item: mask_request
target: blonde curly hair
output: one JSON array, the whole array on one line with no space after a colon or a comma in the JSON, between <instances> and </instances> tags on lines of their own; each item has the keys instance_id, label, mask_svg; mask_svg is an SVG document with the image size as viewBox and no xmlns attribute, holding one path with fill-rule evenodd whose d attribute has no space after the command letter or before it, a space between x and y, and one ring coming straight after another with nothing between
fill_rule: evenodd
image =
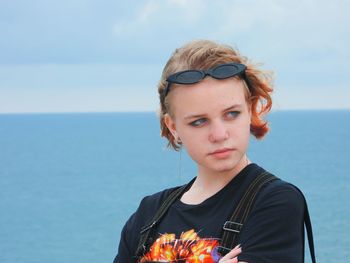
<instances>
[{"instance_id":1,"label":"blonde curly hair","mask_svg":"<svg viewBox=\"0 0 350 263\"><path fill-rule=\"evenodd\" d=\"M246 67L245 73L246 79L246 97L247 101L251 106L251 123L250 132L258 139L262 139L269 129L268 122L262 118L271 110L272 104L271 92L273 91L272 76L272 72L260 70L257 65L250 63L246 57L241 55L238 51L229 46L206 40L197 40L188 43L180 48L176 49L164 67L160 81L158 85L158 90L160 102L160 107L159 116L160 120L161 136L167 138L168 142L168 146L176 150L180 149L180 145L175 139L166 125L164 121L164 117L167 113L171 116L171 106L168 99L169 96L164 96L164 91L167 85L167 77L177 72L192 69L207 70L221 64L234 62L244 64Z\"/></svg>"}]
</instances>

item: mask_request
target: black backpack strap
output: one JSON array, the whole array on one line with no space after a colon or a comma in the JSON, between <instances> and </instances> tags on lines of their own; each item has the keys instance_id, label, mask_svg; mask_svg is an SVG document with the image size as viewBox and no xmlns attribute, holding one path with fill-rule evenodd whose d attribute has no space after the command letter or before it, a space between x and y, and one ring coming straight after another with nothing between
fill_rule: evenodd
<instances>
[{"instance_id":1,"label":"black backpack strap","mask_svg":"<svg viewBox=\"0 0 350 263\"><path fill-rule=\"evenodd\" d=\"M306 200L303 194L300 189L295 186L293 187L298 190L301 194L304 200L304 223L306 228L308 240L309 248L312 261L312 263L316 263L316 258L314 244L312 226L310 217Z\"/></svg>"},{"instance_id":2,"label":"black backpack strap","mask_svg":"<svg viewBox=\"0 0 350 263\"><path fill-rule=\"evenodd\" d=\"M225 255L234 248L237 244L239 234L253 206L255 198L262 186L269 182L278 178L265 171L256 177L250 184L233 213L230 219L224 223L223 230L221 245L218 250L221 255Z\"/></svg>"},{"instance_id":3,"label":"black backpack strap","mask_svg":"<svg viewBox=\"0 0 350 263\"><path fill-rule=\"evenodd\" d=\"M152 239L150 243L151 232L168 210L171 205L186 191L188 187L187 186L189 185L185 185L175 189L165 200L152 219L149 224L148 224L141 229L139 243L136 252L136 256L139 257L143 255L147 251L148 247L152 241Z\"/></svg>"},{"instance_id":4,"label":"black backpack strap","mask_svg":"<svg viewBox=\"0 0 350 263\"><path fill-rule=\"evenodd\" d=\"M311 258L313 263L316 263L316 259L314 246L313 237L311 221L308 210L306 203L305 201L305 215L304 222L306 227L308 239L309 249L310 250Z\"/></svg>"},{"instance_id":5,"label":"black backpack strap","mask_svg":"<svg viewBox=\"0 0 350 263\"><path fill-rule=\"evenodd\" d=\"M226 221L223 227L223 233L221 245L218 250L221 255L225 255L234 248L237 244L239 234L253 206L254 201L258 193L263 185L274 180L279 179L266 171L255 178L251 183L243 196L234 212L229 221ZM311 256L312 263L316 263L316 259L313 238L312 228L311 221L306 201L304 196L302 192L298 188L294 186L301 194L303 196L305 209L304 212L304 222L307 232L309 248Z\"/></svg>"}]
</instances>

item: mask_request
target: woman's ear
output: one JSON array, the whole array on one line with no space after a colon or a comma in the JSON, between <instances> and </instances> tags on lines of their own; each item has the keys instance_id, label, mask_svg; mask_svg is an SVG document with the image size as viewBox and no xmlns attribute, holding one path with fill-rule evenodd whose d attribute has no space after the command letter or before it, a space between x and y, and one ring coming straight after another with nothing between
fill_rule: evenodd
<instances>
[{"instance_id":1,"label":"woman's ear","mask_svg":"<svg viewBox=\"0 0 350 263\"><path fill-rule=\"evenodd\" d=\"M250 123L251 123L252 117L252 104L250 103L248 103L248 113L250 118L248 119L250 119Z\"/></svg>"},{"instance_id":2,"label":"woman's ear","mask_svg":"<svg viewBox=\"0 0 350 263\"><path fill-rule=\"evenodd\" d=\"M250 118L248 119L250 119L250 123L251 123L252 117L252 98L248 99L246 101L248 113Z\"/></svg>"},{"instance_id":3,"label":"woman's ear","mask_svg":"<svg viewBox=\"0 0 350 263\"><path fill-rule=\"evenodd\" d=\"M164 122L167 127L175 139L177 138L177 134L175 122L172 118L167 112L164 116Z\"/></svg>"}]
</instances>

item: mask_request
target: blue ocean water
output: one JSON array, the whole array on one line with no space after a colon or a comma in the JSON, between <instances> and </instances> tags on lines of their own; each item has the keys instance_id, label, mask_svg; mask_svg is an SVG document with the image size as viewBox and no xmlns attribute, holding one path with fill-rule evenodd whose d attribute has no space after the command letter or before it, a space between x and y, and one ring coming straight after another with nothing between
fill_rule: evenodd
<instances>
[{"instance_id":1,"label":"blue ocean water","mask_svg":"<svg viewBox=\"0 0 350 263\"><path fill-rule=\"evenodd\" d=\"M185 183L195 175L196 169L184 151L180 160L179 154L167 149L165 140L160 139L158 120L155 113L90 113L86 114L52 114L0 115L0 263L24 262L28 263L47 262L53 263L72 262L79 263L112 262L116 252L121 229L126 220L137 207L142 197L167 187ZM271 133L262 142L252 139L249 151L250 159L284 179L295 184L302 189L307 199L313 223L318 262L347 262L350 255L350 208L349 204L350 176L347 169L350 162L350 111L283 111L272 113L269 117L271 124Z\"/></svg>"}]
</instances>

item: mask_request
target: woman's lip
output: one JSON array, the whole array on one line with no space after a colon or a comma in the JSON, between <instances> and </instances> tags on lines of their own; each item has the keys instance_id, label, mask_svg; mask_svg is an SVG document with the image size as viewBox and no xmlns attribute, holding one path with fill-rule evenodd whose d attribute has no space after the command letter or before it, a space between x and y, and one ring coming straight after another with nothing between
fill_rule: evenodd
<instances>
[{"instance_id":1,"label":"woman's lip","mask_svg":"<svg viewBox=\"0 0 350 263\"><path fill-rule=\"evenodd\" d=\"M224 153L230 151L234 150L230 148L223 148L221 149L215 150L215 151L210 153L211 155L214 154Z\"/></svg>"},{"instance_id":2,"label":"woman's lip","mask_svg":"<svg viewBox=\"0 0 350 263\"><path fill-rule=\"evenodd\" d=\"M233 150L234 149L227 148L224 148L216 150L215 151L209 154L212 157L216 159L224 159L228 158L231 154Z\"/></svg>"}]
</instances>

